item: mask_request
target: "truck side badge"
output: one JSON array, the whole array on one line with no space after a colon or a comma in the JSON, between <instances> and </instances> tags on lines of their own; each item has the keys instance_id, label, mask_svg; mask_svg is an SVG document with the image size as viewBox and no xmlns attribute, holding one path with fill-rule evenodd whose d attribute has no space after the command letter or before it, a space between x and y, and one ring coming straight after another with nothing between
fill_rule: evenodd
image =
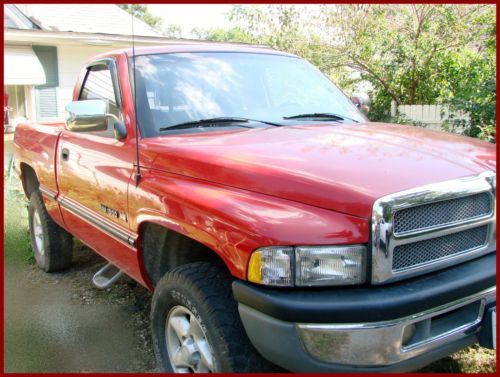
<instances>
[{"instance_id":1,"label":"truck side badge","mask_svg":"<svg viewBox=\"0 0 500 377\"><path fill-rule=\"evenodd\" d=\"M122 221L127 222L127 216L125 212L120 212L101 203L100 206L100 210L106 214L107 214L113 217Z\"/></svg>"}]
</instances>

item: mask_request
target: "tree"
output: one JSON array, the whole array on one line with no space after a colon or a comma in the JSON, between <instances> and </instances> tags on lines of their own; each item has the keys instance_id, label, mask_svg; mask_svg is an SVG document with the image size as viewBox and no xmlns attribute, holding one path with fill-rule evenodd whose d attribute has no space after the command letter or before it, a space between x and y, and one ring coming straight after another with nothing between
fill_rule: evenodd
<instances>
[{"instance_id":1,"label":"tree","mask_svg":"<svg viewBox=\"0 0 500 377\"><path fill-rule=\"evenodd\" d=\"M167 38L178 38L176 39L182 38L182 28L180 25L176 24L169 24L165 29L163 33Z\"/></svg>"},{"instance_id":2,"label":"tree","mask_svg":"<svg viewBox=\"0 0 500 377\"><path fill-rule=\"evenodd\" d=\"M274 5L260 6L252 5L246 6L236 5L229 13L229 18L242 35L246 36L245 42L257 43L300 56L310 61L335 82L341 82L344 90L351 88L356 81L351 78L346 66L335 62L331 57L332 48L322 41L319 35L321 31L321 23L319 8L314 7L284 4L272 4Z\"/></svg>"},{"instance_id":3,"label":"tree","mask_svg":"<svg viewBox=\"0 0 500 377\"><path fill-rule=\"evenodd\" d=\"M445 120L445 126L452 129L457 127L464 128L467 135L477 137L494 142L496 138L496 24L486 20L490 25L488 34L484 35L482 48L475 50L469 50L450 53L448 64L443 69L443 76L450 78L461 78L457 80L448 79L443 87L441 98L441 102L449 105L452 113ZM460 113L468 115L464 118L455 116Z\"/></svg>"},{"instance_id":4,"label":"tree","mask_svg":"<svg viewBox=\"0 0 500 377\"><path fill-rule=\"evenodd\" d=\"M117 4L118 6L134 16L135 17L143 21L154 29L160 30L162 25L162 18L154 16L148 11L147 5L141 4Z\"/></svg>"},{"instance_id":5,"label":"tree","mask_svg":"<svg viewBox=\"0 0 500 377\"><path fill-rule=\"evenodd\" d=\"M196 28L192 29L191 33L195 35L198 39L214 41L219 42L228 42L251 43L258 43L251 36L239 28L235 27L228 30L221 28L211 28L207 29L203 28Z\"/></svg>"},{"instance_id":6,"label":"tree","mask_svg":"<svg viewBox=\"0 0 500 377\"><path fill-rule=\"evenodd\" d=\"M431 5L427 4L407 5L392 5L359 5L323 6L326 16L326 33L334 37L328 43L334 46L336 56L345 64L361 72L363 76L398 104L407 104L434 103L440 94L440 89L435 80L440 78L439 62L447 59L450 52L461 50L479 39L485 32L484 24L478 21L478 17L489 6L473 5Z\"/></svg>"}]
</instances>

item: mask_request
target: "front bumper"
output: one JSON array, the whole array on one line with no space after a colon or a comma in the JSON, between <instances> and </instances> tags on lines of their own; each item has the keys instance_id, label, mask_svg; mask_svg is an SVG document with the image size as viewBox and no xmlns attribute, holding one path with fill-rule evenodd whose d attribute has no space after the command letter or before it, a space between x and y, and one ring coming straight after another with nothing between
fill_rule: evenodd
<instances>
[{"instance_id":1,"label":"front bumper","mask_svg":"<svg viewBox=\"0 0 500 377\"><path fill-rule=\"evenodd\" d=\"M239 304L239 312L249 338L260 353L269 360L289 370L302 372L323 371L350 372L379 371L383 372L415 370L477 341L483 318L496 304L495 288L496 264L496 254L490 254L481 258L431 274L398 283L383 286L316 290L277 290L262 288L239 281L233 282L233 293Z\"/></svg>"}]
</instances>

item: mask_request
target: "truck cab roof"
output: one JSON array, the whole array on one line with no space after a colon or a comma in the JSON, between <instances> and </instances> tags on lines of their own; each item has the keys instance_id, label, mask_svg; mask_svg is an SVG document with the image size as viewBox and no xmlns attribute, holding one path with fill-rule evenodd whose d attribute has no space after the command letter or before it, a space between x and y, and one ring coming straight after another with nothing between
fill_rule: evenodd
<instances>
[{"instance_id":1,"label":"truck cab roof","mask_svg":"<svg viewBox=\"0 0 500 377\"><path fill-rule=\"evenodd\" d=\"M144 55L168 53L210 52L234 52L247 53L270 54L298 57L295 55L273 49L269 47L258 45L235 44L231 43L212 43L196 42L188 43L184 42L182 43L176 43L154 46L143 46L135 47L134 52L132 47L115 50L99 56L101 57L108 56L115 56L119 54L124 54L131 56L135 53L136 56Z\"/></svg>"}]
</instances>

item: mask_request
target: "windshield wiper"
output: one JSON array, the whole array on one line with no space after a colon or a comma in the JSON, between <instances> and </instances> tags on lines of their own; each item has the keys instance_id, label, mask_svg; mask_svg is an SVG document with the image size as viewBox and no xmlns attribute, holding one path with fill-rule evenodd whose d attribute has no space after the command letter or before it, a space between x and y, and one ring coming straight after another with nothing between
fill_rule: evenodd
<instances>
[{"instance_id":1,"label":"windshield wiper","mask_svg":"<svg viewBox=\"0 0 500 377\"><path fill-rule=\"evenodd\" d=\"M280 124L276 124L271 122L246 118L238 117L218 117L216 118L212 118L202 119L194 121L190 121L166 127L160 128L160 131L163 131L176 129L191 128L199 126L204 127L213 127L232 126L236 123L240 123L257 122L275 126L281 126ZM252 128L251 126L244 125L238 124L239 127Z\"/></svg>"},{"instance_id":2,"label":"windshield wiper","mask_svg":"<svg viewBox=\"0 0 500 377\"><path fill-rule=\"evenodd\" d=\"M325 118L337 120L343 120L348 119L358 123L360 122L356 120L345 116L332 113L306 113L304 114L300 114L292 116L284 117L282 118L288 120L292 119L311 118Z\"/></svg>"}]
</instances>

